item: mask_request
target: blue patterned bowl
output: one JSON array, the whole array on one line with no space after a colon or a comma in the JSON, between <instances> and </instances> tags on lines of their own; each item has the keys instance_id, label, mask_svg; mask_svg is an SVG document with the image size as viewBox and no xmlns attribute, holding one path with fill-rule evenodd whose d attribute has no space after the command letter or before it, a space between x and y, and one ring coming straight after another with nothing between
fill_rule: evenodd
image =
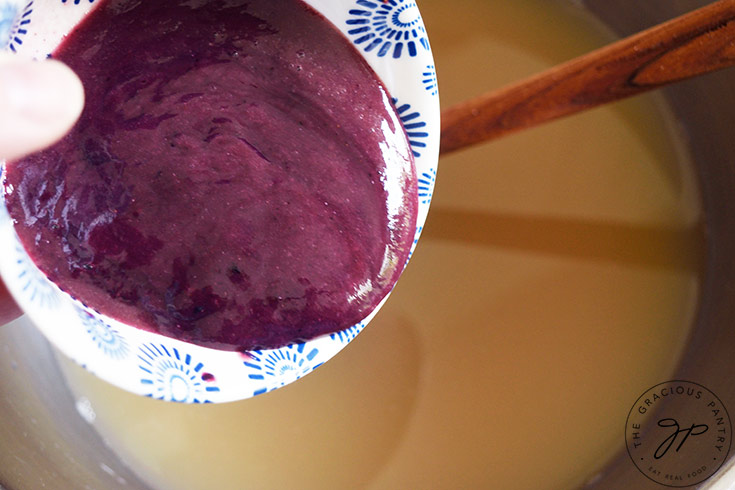
<instances>
[{"instance_id":1,"label":"blue patterned bowl","mask_svg":"<svg viewBox=\"0 0 735 490\"><path fill-rule=\"evenodd\" d=\"M219 351L178 341L126 325L88 308L57 288L32 262L19 241L3 201L0 207L0 274L17 302L35 324L59 350L99 377L130 392L163 400L190 403L226 402L243 399L279 388L307 374L332 357L357 335L376 313L377 309L360 323L340 332L278 349L242 353ZM439 107L433 59L419 10L413 0L305 0L338 28L357 48L387 86L408 135L416 161L419 189L419 213L414 247L417 241L427 214L435 179L439 137ZM0 50L34 58L45 58L65 36L95 5L94 0L0 0ZM0 160L0 177L4 176L4 166Z\"/></svg>"}]
</instances>

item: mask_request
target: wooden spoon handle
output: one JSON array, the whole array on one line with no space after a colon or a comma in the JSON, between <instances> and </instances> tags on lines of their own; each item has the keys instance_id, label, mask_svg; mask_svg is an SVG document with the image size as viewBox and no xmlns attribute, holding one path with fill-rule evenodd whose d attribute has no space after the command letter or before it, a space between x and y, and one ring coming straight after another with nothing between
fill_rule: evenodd
<instances>
[{"instance_id":1,"label":"wooden spoon handle","mask_svg":"<svg viewBox=\"0 0 735 490\"><path fill-rule=\"evenodd\" d=\"M441 153L446 153L564 116L636 94L674 82L735 64L735 0L721 0L565 63L525 80L450 107L442 112Z\"/></svg>"}]
</instances>

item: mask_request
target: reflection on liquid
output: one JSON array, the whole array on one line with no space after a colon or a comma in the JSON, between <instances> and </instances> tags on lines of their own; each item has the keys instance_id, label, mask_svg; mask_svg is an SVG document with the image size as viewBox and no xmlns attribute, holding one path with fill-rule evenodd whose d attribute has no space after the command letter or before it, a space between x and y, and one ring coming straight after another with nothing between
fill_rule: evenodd
<instances>
[{"instance_id":1,"label":"reflection on liquid","mask_svg":"<svg viewBox=\"0 0 735 490\"><path fill-rule=\"evenodd\" d=\"M667 269L695 274L701 272L704 244L704 230L701 223L685 227L641 225L602 220L591 220L553 217L514 215L497 213L453 210L434 207L431 216L432 236L437 239L526 252L532 254L548 254L576 259L618 263L620 265Z\"/></svg>"}]
</instances>

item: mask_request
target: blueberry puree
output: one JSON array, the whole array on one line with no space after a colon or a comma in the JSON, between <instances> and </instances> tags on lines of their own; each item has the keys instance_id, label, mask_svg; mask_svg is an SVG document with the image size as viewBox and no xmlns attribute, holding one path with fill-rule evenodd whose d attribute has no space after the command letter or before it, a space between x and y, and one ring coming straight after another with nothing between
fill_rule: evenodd
<instances>
[{"instance_id":1,"label":"blueberry puree","mask_svg":"<svg viewBox=\"0 0 735 490\"><path fill-rule=\"evenodd\" d=\"M87 107L73 131L54 147L9 165L4 186L7 205L23 245L40 268L59 287L92 308L131 325L197 344L229 350L273 348L343 329L362 320L391 289L405 264L415 229L417 204L415 170L407 139L383 85L346 39L326 19L298 0L110 0L98 6L64 41L53 56L71 66L84 81Z\"/></svg>"}]
</instances>

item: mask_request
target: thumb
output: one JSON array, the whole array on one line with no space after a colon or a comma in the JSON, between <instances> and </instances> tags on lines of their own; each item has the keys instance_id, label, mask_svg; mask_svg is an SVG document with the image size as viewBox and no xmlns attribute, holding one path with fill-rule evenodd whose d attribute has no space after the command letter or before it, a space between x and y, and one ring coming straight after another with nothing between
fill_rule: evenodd
<instances>
[{"instance_id":1,"label":"thumb","mask_svg":"<svg viewBox=\"0 0 735 490\"><path fill-rule=\"evenodd\" d=\"M11 160L47 147L62 137L72 126L80 115L84 101L84 91L78 78L70 69L60 62L55 60L37 61L28 61L11 54L0 54L0 160L4 159Z\"/></svg>"}]
</instances>

